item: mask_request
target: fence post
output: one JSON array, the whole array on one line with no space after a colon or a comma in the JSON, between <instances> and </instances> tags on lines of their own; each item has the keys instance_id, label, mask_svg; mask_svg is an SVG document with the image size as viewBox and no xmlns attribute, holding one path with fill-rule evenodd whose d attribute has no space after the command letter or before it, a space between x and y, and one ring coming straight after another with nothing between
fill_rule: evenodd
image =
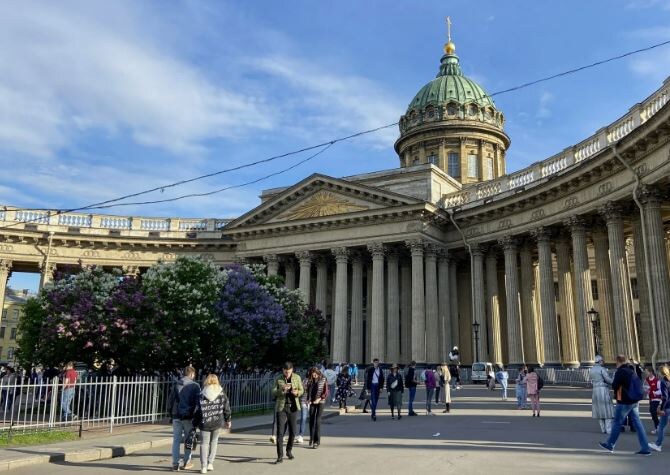
<instances>
[{"instance_id":1,"label":"fence post","mask_svg":"<svg viewBox=\"0 0 670 475\"><path fill-rule=\"evenodd\" d=\"M158 384L159 386L158 378L154 377L152 381L152 423L155 423L157 419L158 405Z\"/></svg>"},{"instance_id":2,"label":"fence post","mask_svg":"<svg viewBox=\"0 0 670 475\"><path fill-rule=\"evenodd\" d=\"M51 396L50 412L49 421L49 427L52 428L55 426L55 420L58 407L58 386L59 384L57 376L52 379Z\"/></svg>"},{"instance_id":3,"label":"fence post","mask_svg":"<svg viewBox=\"0 0 670 475\"><path fill-rule=\"evenodd\" d=\"M111 433L113 432L113 428L115 416L116 403L117 383L117 376L112 376L112 394L111 398L110 419L110 428L109 432Z\"/></svg>"}]
</instances>

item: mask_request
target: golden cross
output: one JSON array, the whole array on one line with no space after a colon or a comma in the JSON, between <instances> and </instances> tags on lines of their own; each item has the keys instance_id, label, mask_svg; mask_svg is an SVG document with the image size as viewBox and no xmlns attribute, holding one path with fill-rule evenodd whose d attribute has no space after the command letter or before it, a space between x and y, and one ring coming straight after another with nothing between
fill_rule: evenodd
<instances>
[{"instance_id":1,"label":"golden cross","mask_svg":"<svg viewBox=\"0 0 670 475\"><path fill-rule=\"evenodd\" d=\"M452 24L451 20L449 16L446 17L446 21L448 28L448 41L451 41L451 24Z\"/></svg>"}]
</instances>

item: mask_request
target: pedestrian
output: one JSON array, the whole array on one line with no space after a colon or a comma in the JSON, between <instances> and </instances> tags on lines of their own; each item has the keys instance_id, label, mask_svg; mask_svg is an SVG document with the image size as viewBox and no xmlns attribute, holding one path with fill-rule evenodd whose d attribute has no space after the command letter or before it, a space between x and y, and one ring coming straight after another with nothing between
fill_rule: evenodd
<instances>
[{"instance_id":1,"label":"pedestrian","mask_svg":"<svg viewBox=\"0 0 670 475\"><path fill-rule=\"evenodd\" d=\"M317 368L312 368L308 371L307 382L305 386L305 394L307 394L307 401L309 405L309 429L310 431L309 446L316 450L320 444L320 428L324 405L328 398L328 386L326 378L321 374Z\"/></svg>"},{"instance_id":2,"label":"pedestrian","mask_svg":"<svg viewBox=\"0 0 670 475\"><path fill-rule=\"evenodd\" d=\"M180 455L180 449L182 441L182 437L187 438L193 427L193 418L197 407L200 394L200 388L198 384L193 381L196 375L195 367L189 366L184 369L182 377L172 385L170 399L173 434L172 449L172 471L179 471L182 469L189 470L193 467L191 449L184 447L183 466L179 465Z\"/></svg>"},{"instance_id":3,"label":"pedestrian","mask_svg":"<svg viewBox=\"0 0 670 475\"><path fill-rule=\"evenodd\" d=\"M217 375L210 373L204 381L202 389L194 416L194 426L200 428L200 453L201 473L206 473L213 470L213 465L216 455L218 444L219 433L222 428L231 429L231 410L228 398L220 383Z\"/></svg>"},{"instance_id":4,"label":"pedestrian","mask_svg":"<svg viewBox=\"0 0 670 475\"><path fill-rule=\"evenodd\" d=\"M68 362L65 366L63 374L63 389L61 397L61 417L62 421L75 420L79 417L72 412L71 406L75 395L75 387L77 379L77 372L75 371L73 362ZM7 369L13 376L13 368L9 367Z\"/></svg>"},{"instance_id":5,"label":"pedestrian","mask_svg":"<svg viewBox=\"0 0 670 475\"><path fill-rule=\"evenodd\" d=\"M343 366L339 374L338 374L336 383L337 385L336 395L335 399L338 404L341 413L346 412L347 400L353 393L351 386L351 378L349 375L347 366Z\"/></svg>"},{"instance_id":6,"label":"pedestrian","mask_svg":"<svg viewBox=\"0 0 670 475\"><path fill-rule=\"evenodd\" d=\"M445 404L444 414L450 412L451 396L451 390L450 383L452 378L449 366L445 361L438 367L439 383L442 387L441 396L441 402Z\"/></svg>"},{"instance_id":7,"label":"pedestrian","mask_svg":"<svg viewBox=\"0 0 670 475\"><path fill-rule=\"evenodd\" d=\"M386 388L388 392L388 401L391 413L392 419L395 419L394 411L396 411L398 420L400 420L402 416L401 415L402 397L404 390L403 378L399 371L399 367L397 363L394 363L391 367L390 373L387 378L386 383Z\"/></svg>"},{"instance_id":8,"label":"pedestrian","mask_svg":"<svg viewBox=\"0 0 670 475\"><path fill-rule=\"evenodd\" d=\"M435 404L437 405L441 402L439 397L443 386L441 383L440 367L438 364L433 371L434 373L436 383L435 394L434 392L435 400Z\"/></svg>"},{"instance_id":9,"label":"pedestrian","mask_svg":"<svg viewBox=\"0 0 670 475\"><path fill-rule=\"evenodd\" d=\"M5 420L11 420L13 413L13 405L17 388L17 376L13 367L7 366L3 375L0 379L2 388L2 395L1 402ZM72 397L74 394L74 389L72 389ZM76 379L76 371L75 373L75 381ZM63 394L65 394L65 390L64 388ZM62 420L66 420L64 416Z\"/></svg>"},{"instance_id":10,"label":"pedestrian","mask_svg":"<svg viewBox=\"0 0 670 475\"><path fill-rule=\"evenodd\" d=\"M495 375L492 365L491 364L487 364L487 386L492 392L495 388L495 382L496 384Z\"/></svg>"},{"instance_id":11,"label":"pedestrian","mask_svg":"<svg viewBox=\"0 0 670 475\"><path fill-rule=\"evenodd\" d=\"M508 372L504 369L503 365L498 365L498 370L496 373L496 380L500 383L501 387L502 399L503 401L507 401L507 396L508 380L509 376Z\"/></svg>"},{"instance_id":12,"label":"pedestrian","mask_svg":"<svg viewBox=\"0 0 670 475\"><path fill-rule=\"evenodd\" d=\"M405 376L405 385L408 389L409 396L408 407L408 416L415 416L419 415L413 410L413 404L416 394L416 390L418 383L416 372L416 361L411 361L406 371Z\"/></svg>"},{"instance_id":13,"label":"pedestrian","mask_svg":"<svg viewBox=\"0 0 670 475\"><path fill-rule=\"evenodd\" d=\"M425 377L426 399L426 411L427 415L434 415L432 411L432 405L435 389L437 385L436 383L435 374L432 368L428 367L424 372Z\"/></svg>"},{"instance_id":14,"label":"pedestrian","mask_svg":"<svg viewBox=\"0 0 670 475\"><path fill-rule=\"evenodd\" d=\"M516 384L515 393L517 400L517 409L519 410L526 409L527 397L527 384L526 377L528 373L527 367L524 364L520 369L516 379Z\"/></svg>"},{"instance_id":15,"label":"pedestrian","mask_svg":"<svg viewBox=\"0 0 670 475\"><path fill-rule=\"evenodd\" d=\"M636 454L647 456L651 454L646 435L639 416L638 402L644 397L644 392L642 388L642 383L633 366L627 363L625 355L617 355L616 360L617 369L612 383L612 387L615 393L617 402L614 421L610 435L606 442L600 442L599 446L603 449L611 453L614 451L614 447L621 431L621 428L627 415L630 414L632 419L632 423L636 430L640 449Z\"/></svg>"},{"instance_id":16,"label":"pedestrian","mask_svg":"<svg viewBox=\"0 0 670 475\"><path fill-rule=\"evenodd\" d=\"M284 455L283 437L284 433L284 427L288 424L288 439L286 447L286 455L289 460L294 458L292 451L295 437L297 417L298 412L300 409L300 398L304 391L300 377L293 372L293 363L286 361L283 366L282 373L276 380L273 390L273 396L275 397L276 433L277 464L282 463Z\"/></svg>"},{"instance_id":17,"label":"pedestrian","mask_svg":"<svg viewBox=\"0 0 670 475\"><path fill-rule=\"evenodd\" d=\"M359 384L358 377L359 370L357 364L352 362L350 366L351 370L351 374L353 381L354 384L357 385Z\"/></svg>"},{"instance_id":18,"label":"pedestrian","mask_svg":"<svg viewBox=\"0 0 670 475\"><path fill-rule=\"evenodd\" d=\"M526 377L527 394L531 401L532 413L532 417L540 417L540 391L542 388L542 381L539 375L535 372L532 366L528 368L528 373Z\"/></svg>"},{"instance_id":19,"label":"pedestrian","mask_svg":"<svg viewBox=\"0 0 670 475\"><path fill-rule=\"evenodd\" d=\"M365 387L370 390L371 412L371 419L376 422L376 411L380 393L384 385L384 374L382 370L379 366L379 359L374 357L372 366L367 368L365 372Z\"/></svg>"},{"instance_id":20,"label":"pedestrian","mask_svg":"<svg viewBox=\"0 0 670 475\"><path fill-rule=\"evenodd\" d=\"M449 367L451 376L452 385L452 389L458 390L461 389L461 383L459 370L460 360L460 353L458 347L454 346L448 356L450 365Z\"/></svg>"},{"instance_id":21,"label":"pedestrian","mask_svg":"<svg viewBox=\"0 0 670 475\"><path fill-rule=\"evenodd\" d=\"M655 427L651 430L651 434L657 434L657 431L659 424L658 408L661 403L661 394L660 381L656 374L653 367L646 367L645 372L646 376L645 381L648 387L649 410L654 426Z\"/></svg>"},{"instance_id":22,"label":"pedestrian","mask_svg":"<svg viewBox=\"0 0 670 475\"><path fill-rule=\"evenodd\" d=\"M329 388L329 393L331 396L331 403L335 403L336 389L336 383L338 375L334 370L331 363L324 372L324 376L326 377Z\"/></svg>"},{"instance_id":23,"label":"pedestrian","mask_svg":"<svg viewBox=\"0 0 670 475\"><path fill-rule=\"evenodd\" d=\"M444 402L444 395L440 400L439 396L444 394L447 385L450 380L450 375L448 366L445 362L440 365L436 367L436 373L438 385L436 389L436 404L439 404L440 402Z\"/></svg>"},{"instance_id":24,"label":"pedestrian","mask_svg":"<svg viewBox=\"0 0 670 475\"><path fill-rule=\"evenodd\" d=\"M655 443L649 443L649 448L659 452L662 450L662 445L664 438L664 432L667 426L668 420L670 416L670 369L667 365L660 368L659 388L661 393L661 402L657 409L657 413L660 417L659 425L657 431L657 437Z\"/></svg>"},{"instance_id":25,"label":"pedestrian","mask_svg":"<svg viewBox=\"0 0 670 475\"><path fill-rule=\"evenodd\" d=\"M595 361L595 365L591 368L590 373L593 388L592 393L592 417L598 420L603 434L610 434L614 415L612 399L610 392L611 385L613 380L606 368L604 368L604 364L602 356L596 354Z\"/></svg>"},{"instance_id":26,"label":"pedestrian","mask_svg":"<svg viewBox=\"0 0 670 475\"><path fill-rule=\"evenodd\" d=\"M305 431L308 422L309 414L309 410L307 398L307 391L305 390L300 398L300 416L299 431L295 441L296 444L302 444L304 441L303 435ZM303 388L306 388L309 379L309 375L306 375L302 382Z\"/></svg>"}]
</instances>

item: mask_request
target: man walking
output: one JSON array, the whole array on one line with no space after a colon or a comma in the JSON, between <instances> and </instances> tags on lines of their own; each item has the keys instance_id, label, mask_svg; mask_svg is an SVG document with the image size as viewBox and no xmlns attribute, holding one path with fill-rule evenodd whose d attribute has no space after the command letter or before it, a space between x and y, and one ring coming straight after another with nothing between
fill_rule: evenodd
<instances>
[{"instance_id":1,"label":"man walking","mask_svg":"<svg viewBox=\"0 0 670 475\"><path fill-rule=\"evenodd\" d=\"M600 442L599 446L608 452L613 453L616 442L619 436L626 417L630 415L632 423L636 430L640 449L636 454L647 456L651 455L646 435L639 416L638 402L644 397L641 381L633 366L628 364L624 355L617 355L616 360L617 369L612 384L612 388L616 396L617 403L614 418L614 423L612 427L610 436L606 442Z\"/></svg>"},{"instance_id":2,"label":"man walking","mask_svg":"<svg viewBox=\"0 0 670 475\"><path fill-rule=\"evenodd\" d=\"M189 366L184 369L184 376L177 381L172 388L171 399L171 411L173 430L172 453L172 467L173 471L188 470L192 468L193 464L191 460L191 449L184 448L183 467L180 467L179 462L182 437L186 438L193 427L193 419L195 411L199 401L200 392L200 388L198 384L193 381L196 375L195 367Z\"/></svg>"},{"instance_id":3,"label":"man walking","mask_svg":"<svg viewBox=\"0 0 670 475\"><path fill-rule=\"evenodd\" d=\"M75 392L75 387L77 379L77 373L72 362L67 362L63 374L63 388L61 400L61 419L64 421L70 421L74 420L78 417L72 412L71 407ZM16 379L12 368L7 368L8 377L14 379L5 379L7 376L3 378L4 385L15 384ZM8 404L6 400L4 404ZM9 406L11 410L11 404Z\"/></svg>"},{"instance_id":4,"label":"man walking","mask_svg":"<svg viewBox=\"0 0 670 475\"><path fill-rule=\"evenodd\" d=\"M365 388L370 391L371 405L371 419L376 422L376 410L381 389L384 387L384 374L379 365L379 359L376 357L373 361L373 366L366 368L365 375Z\"/></svg>"},{"instance_id":5,"label":"man walking","mask_svg":"<svg viewBox=\"0 0 670 475\"><path fill-rule=\"evenodd\" d=\"M282 375L277 378L273 390L273 396L275 397L276 431L277 464L282 463L284 454L283 439L283 428L288 424L288 439L286 447L286 455L289 460L294 458L292 451L295 436L297 416L300 410L300 398L304 391L301 379L298 375L293 372L293 365L290 361L283 364Z\"/></svg>"},{"instance_id":6,"label":"man walking","mask_svg":"<svg viewBox=\"0 0 670 475\"><path fill-rule=\"evenodd\" d=\"M405 385L408 389L409 394L408 409L408 416L415 416L419 415L413 410L413 402L415 398L417 385L418 383L416 375L416 361L411 361L405 375Z\"/></svg>"}]
</instances>

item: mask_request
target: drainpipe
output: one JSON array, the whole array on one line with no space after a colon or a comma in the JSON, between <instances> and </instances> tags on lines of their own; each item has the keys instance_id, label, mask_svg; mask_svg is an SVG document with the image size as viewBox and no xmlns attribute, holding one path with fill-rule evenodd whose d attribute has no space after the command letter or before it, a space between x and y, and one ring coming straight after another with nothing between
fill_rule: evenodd
<instances>
[{"instance_id":1,"label":"drainpipe","mask_svg":"<svg viewBox=\"0 0 670 475\"><path fill-rule=\"evenodd\" d=\"M472 317L474 318L475 297L474 288L474 260L470 244L467 240L465 235L457 224L453 215L454 214L452 209L446 209L452 223L461 236L465 246L467 247L470 257L471 281L471 307ZM476 350L473 348L473 363L476 356L474 354ZM477 322L481 324L484 322Z\"/></svg>"},{"instance_id":2,"label":"drainpipe","mask_svg":"<svg viewBox=\"0 0 670 475\"><path fill-rule=\"evenodd\" d=\"M40 288L41 288L45 285L45 280L46 272L48 272L49 261L51 248L52 248L52 242L54 234L54 230L49 232L48 241L48 248L46 254L43 273L42 275Z\"/></svg>"},{"instance_id":3,"label":"drainpipe","mask_svg":"<svg viewBox=\"0 0 670 475\"><path fill-rule=\"evenodd\" d=\"M651 282L647 232L644 212L642 204L639 200L637 192L642 184L641 180L637 172L623 158L617 151L617 144L613 144L612 150L614 155L620 163L632 173L635 181L632 196L633 199L639 209L641 220L642 234L644 251L645 271L645 275L647 283L647 289L652 327L653 341L652 367L656 370L656 357L658 353L658 349L656 323L656 319Z\"/></svg>"}]
</instances>

